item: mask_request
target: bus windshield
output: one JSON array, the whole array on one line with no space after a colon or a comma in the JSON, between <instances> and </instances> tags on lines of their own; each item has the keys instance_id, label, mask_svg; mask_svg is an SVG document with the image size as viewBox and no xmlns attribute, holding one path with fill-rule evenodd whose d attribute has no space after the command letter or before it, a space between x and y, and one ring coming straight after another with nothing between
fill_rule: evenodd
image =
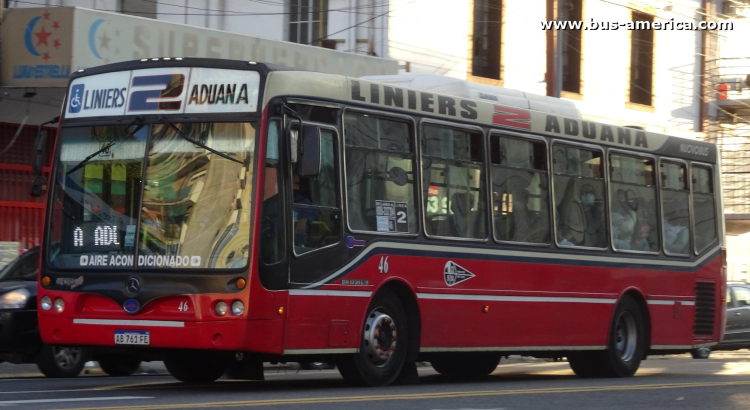
<instances>
[{"instance_id":1,"label":"bus windshield","mask_svg":"<svg viewBox=\"0 0 750 410\"><path fill-rule=\"evenodd\" d=\"M50 222L48 261L51 267L66 269L152 269L241 268L247 265L249 256L252 177L256 127L249 123L164 123L142 127L116 125L68 127L61 132Z\"/></svg>"}]
</instances>

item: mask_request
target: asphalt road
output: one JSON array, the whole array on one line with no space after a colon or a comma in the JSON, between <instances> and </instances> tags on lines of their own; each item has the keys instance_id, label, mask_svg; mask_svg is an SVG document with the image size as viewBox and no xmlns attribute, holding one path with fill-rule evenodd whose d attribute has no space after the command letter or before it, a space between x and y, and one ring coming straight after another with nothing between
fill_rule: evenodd
<instances>
[{"instance_id":1,"label":"asphalt road","mask_svg":"<svg viewBox=\"0 0 750 410\"><path fill-rule=\"evenodd\" d=\"M37 374L33 366L0 365L0 407L13 407L21 409L221 409L258 407L292 409L351 409L355 408L422 409L668 409L750 409L750 351L713 354L709 360L695 360L686 355L648 358L634 378L624 379L577 379L565 362L521 361L506 364L505 359L489 378L480 382L450 381L437 374L429 367L420 368L420 385L380 388L355 388L346 386L336 370L297 371L289 368L266 369L266 382L235 381L223 379L210 385L188 386L177 382L167 374L159 363L148 364L143 367L148 373L127 377L107 377L91 367L88 374L75 379L46 379Z\"/></svg>"}]
</instances>

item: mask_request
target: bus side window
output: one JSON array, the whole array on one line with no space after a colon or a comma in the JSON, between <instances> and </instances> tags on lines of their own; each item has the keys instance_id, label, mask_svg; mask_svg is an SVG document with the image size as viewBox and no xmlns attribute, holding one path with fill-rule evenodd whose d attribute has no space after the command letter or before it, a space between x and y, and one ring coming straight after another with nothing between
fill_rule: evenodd
<instances>
[{"instance_id":1,"label":"bus side window","mask_svg":"<svg viewBox=\"0 0 750 410\"><path fill-rule=\"evenodd\" d=\"M422 126L421 142L422 150L423 193L425 217L425 230L428 235L448 237L487 239L485 171L484 167L483 136L481 132L470 131L429 124Z\"/></svg>"},{"instance_id":2,"label":"bus side window","mask_svg":"<svg viewBox=\"0 0 750 410\"><path fill-rule=\"evenodd\" d=\"M549 190L547 168L547 151L545 142L497 135L491 135L491 166L494 230L495 240L530 243L550 244Z\"/></svg>"},{"instance_id":3,"label":"bus side window","mask_svg":"<svg viewBox=\"0 0 750 410\"><path fill-rule=\"evenodd\" d=\"M556 212L556 239L559 246L580 247L606 248L608 243L606 220L604 212L605 206L605 184L603 175L603 157L601 152L597 151L559 144L553 144L552 148L554 193Z\"/></svg>"},{"instance_id":4,"label":"bus side window","mask_svg":"<svg viewBox=\"0 0 750 410\"><path fill-rule=\"evenodd\" d=\"M348 212L348 223L351 230L403 234L416 234L418 229L418 215L416 210L415 169L415 150L411 124L406 121L348 112L344 117L345 129L346 188Z\"/></svg>"},{"instance_id":5,"label":"bus side window","mask_svg":"<svg viewBox=\"0 0 750 410\"><path fill-rule=\"evenodd\" d=\"M662 213L662 235L665 254L686 256L690 255L690 237L689 186L687 176L687 170L684 164L662 160L660 164Z\"/></svg>"},{"instance_id":6,"label":"bus side window","mask_svg":"<svg viewBox=\"0 0 750 410\"><path fill-rule=\"evenodd\" d=\"M715 198L714 194L712 174L712 170L705 166L691 164L693 216L694 214L693 227L695 250L698 254L701 252L717 239Z\"/></svg>"},{"instance_id":7,"label":"bus side window","mask_svg":"<svg viewBox=\"0 0 750 410\"><path fill-rule=\"evenodd\" d=\"M659 252L658 236L655 168L653 159L641 157L611 154L609 159L611 183L610 190L610 218L613 249L622 251Z\"/></svg>"}]
</instances>

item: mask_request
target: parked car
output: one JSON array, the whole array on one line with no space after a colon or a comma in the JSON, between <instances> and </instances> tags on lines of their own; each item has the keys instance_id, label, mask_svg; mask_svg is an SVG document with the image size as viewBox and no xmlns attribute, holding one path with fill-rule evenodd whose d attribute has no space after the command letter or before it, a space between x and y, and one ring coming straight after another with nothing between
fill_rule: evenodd
<instances>
[{"instance_id":1,"label":"parked car","mask_svg":"<svg viewBox=\"0 0 750 410\"><path fill-rule=\"evenodd\" d=\"M727 284L726 304L727 308L726 319L726 324L723 341L718 345L696 349L692 351L693 357L697 359L704 359L709 357L711 351L724 350L737 350L746 348L750 349L750 284L742 282L731 282Z\"/></svg>"},{"instance_id":2,"label":"parked car","mask_svg":"<svg viewBox=\"0 0 750 410\"><path fill-rule=\"evenodd\" d=\"M39 248L32 248L14 260L0 271L0 361L14 363L36 363L42 373L49 377L75 377L81 372L87 359L87 351L83 348L51 346L43 343L39 333L37 315L37 282L39 259Z\"/></svg>"}]
</instances>

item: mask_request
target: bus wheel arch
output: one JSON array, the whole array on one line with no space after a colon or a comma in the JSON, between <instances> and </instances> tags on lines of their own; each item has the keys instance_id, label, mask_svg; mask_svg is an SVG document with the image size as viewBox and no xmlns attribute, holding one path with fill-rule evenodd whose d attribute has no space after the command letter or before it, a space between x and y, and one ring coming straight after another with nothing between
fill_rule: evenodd
<instances>
[{"instance_id":1,"label":"bus wheel arch","mask_svg":"<svg viewBox=\"0 0 750 410\"><path fill-rule=\"evenodd\" d=\"M416 295L411 287L401 280L393 279L383 284L380 289L386 288L392 291L397 295L404 307L407 318L407 330L409 334L409 344L407 354L406 363L413 363L417 361L421 340L421 316Z\"/></svg>"},{"instance_id":2,"label":"bus wheel arch","mask_svg":"<svg viewBox=\"0 0 750 410\"><path fill-rule=\"evenodd\" d=\"M637 371L648 349L647 312L642 306L645 302L638 303L638 295L633 295L626 292L619 300L612 315L607 331L607 342L604 350L592 351L571 352L568 356L568 361L573 371L580 377L630 377Z\"/></svg>"},{"instance_id":3,"label":"bus wheel arch","mask_svg":"<svg viewBox=\"0 0 750 410\"><path fill-rule=\"evenodd\" d=\"M416 357L411 337L414 327L411 322L414 300L408 297L409 288L403 282L394 282L381 286L371 299L360 327L358 352L339 356L337 360L338 370L348 383L363 386L384 386L392 384L400 377L402 372L411 363L409 360Z\"/></svg>"},{"instance_id":4,"label":"bus wheel arch","mask_svg":"<svg viewBox=\"0 0 750 410\"><path fill-rule=\"evenodd\" d=\"M651 347L652 329L650 311L646 299L642 293L636 289L632 288L623 293L620 299L621 300L625 297L629 297L635 300L641 311L644 323L643 322L645 333L645 346L643 358L645 359L647 354Z\"/></svg>"}]
</instances>

